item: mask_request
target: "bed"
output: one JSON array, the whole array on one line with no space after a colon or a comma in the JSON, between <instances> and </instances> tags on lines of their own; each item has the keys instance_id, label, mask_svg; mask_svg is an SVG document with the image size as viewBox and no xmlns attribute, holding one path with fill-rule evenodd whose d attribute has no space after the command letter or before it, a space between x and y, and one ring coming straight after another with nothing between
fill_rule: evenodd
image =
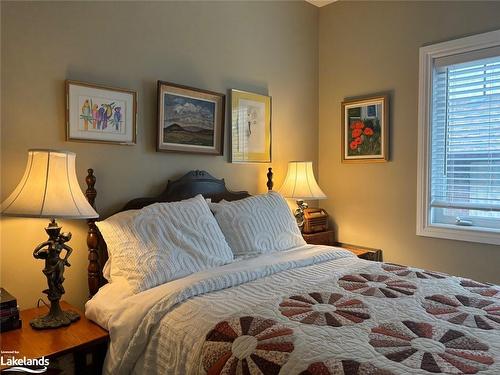
<instances>
[{"instance_id":1,"label":"bed","mask_svg":"<svg viewBox=\"0 0 500 375\"><path fill-rule=\"evenodd\" d=\"M103 269L107 259L106 243L93 220L89 224L89 290L92 297L86 304L86 315L110 332L111 341L103 372L109 374L361 374L369 375L408 374L500 374L500 287L432 271L428 271L406 266L363 260L340 248L302 244L277 252L270 251L257 256L239 257L229 263L201 270L135 293L128 283L118 279L106 284ZM222 181L203 171L192 171L178 180L169 182L164 193L158 197L134 199L123 210L138 210L156 203L177 201L201 194L213 202L249 199L248 192L230 192ZM95 177L89 170L87 196L92 205L96 199ZM272 191L272 173L270 169L268 176L268 188Z\"/></svg>"}]
</instances>

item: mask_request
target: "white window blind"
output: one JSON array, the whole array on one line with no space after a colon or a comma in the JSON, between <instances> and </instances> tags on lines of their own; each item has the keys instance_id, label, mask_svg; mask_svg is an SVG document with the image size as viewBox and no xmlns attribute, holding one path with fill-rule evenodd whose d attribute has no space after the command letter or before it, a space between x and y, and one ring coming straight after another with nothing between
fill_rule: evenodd
<instances>
[{"instance_id":1,"label":"white window blind","mask_svg":"<svg viewBox=\"0 0 500 375\"><path fill-rule=\"evenodd\" d=\"M430 156L430 219L431 223L476 227L489 231L500 231L500 55L469 61L446 65L442 63L434 65L432 88L432 108Z\"/></svg>"}]
</instances>

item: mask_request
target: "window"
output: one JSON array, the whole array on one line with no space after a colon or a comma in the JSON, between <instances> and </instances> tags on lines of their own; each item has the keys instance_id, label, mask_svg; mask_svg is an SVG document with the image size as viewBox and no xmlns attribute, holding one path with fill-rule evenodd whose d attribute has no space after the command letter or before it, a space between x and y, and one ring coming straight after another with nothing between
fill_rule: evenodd
<instances>
[{"instance_id":1,"label":"window","mask_svg":"<svg viewBox=\"0 0 500 375\"><path fill-rule=\"evenodd\" d=\"M500 30L420 48L418 200L417 207L417 234L427 236L496 244L500 244Z\"/></svg>"}]
</instances>

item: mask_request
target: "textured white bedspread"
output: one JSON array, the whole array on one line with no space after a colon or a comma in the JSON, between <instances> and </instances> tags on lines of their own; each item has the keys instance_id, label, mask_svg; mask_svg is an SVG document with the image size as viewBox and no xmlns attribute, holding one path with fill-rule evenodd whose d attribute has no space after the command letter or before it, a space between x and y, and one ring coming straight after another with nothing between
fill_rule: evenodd
<instances>
[{"instance_id":1,"label":"textured white bedspread","mask_svg":"<svg viewBox=\"0 0 500 375\"><path fill-rule=\"evenodd\" d=\"M394 374L465 373L500 374L500 289L451 276L394 265L364 261L343 250L322 246L308 245L292 250L240 261L173 281L135 295L123 289L118 293L112 291L114 283L100 291L86 306L86 315L110 330L111 342L105 365L105 374L261 374L298 374Z\"/></svg>"}]
</instances>

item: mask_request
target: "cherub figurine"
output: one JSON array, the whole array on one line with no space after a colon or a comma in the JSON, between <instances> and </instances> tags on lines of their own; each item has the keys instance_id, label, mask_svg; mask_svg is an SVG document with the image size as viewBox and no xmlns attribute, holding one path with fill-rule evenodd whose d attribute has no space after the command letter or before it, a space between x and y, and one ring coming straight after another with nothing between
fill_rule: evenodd
<instances>
[{"instance_id":1,"label":"cherub figurine","mask_svg":"<svg viewBox=\"0 0 500 375\"><path fill-rule=\"evenodd\" d=\"M65 244L67 242L71 239L71 233L63 233L61 234L57 233L49 233L49 239L36 247L33 252L33 256L38 259L45 259L45 267L43 271L47 278L49 288L43 291L48 295L49 300L60 300L61 295L65 293L63 285L64 279L63 275L65 266L70 266L68 259L72 252L72 248ZM66 250L65 258L60 257L62 250Z\"/></svg>"}]
</instances>

